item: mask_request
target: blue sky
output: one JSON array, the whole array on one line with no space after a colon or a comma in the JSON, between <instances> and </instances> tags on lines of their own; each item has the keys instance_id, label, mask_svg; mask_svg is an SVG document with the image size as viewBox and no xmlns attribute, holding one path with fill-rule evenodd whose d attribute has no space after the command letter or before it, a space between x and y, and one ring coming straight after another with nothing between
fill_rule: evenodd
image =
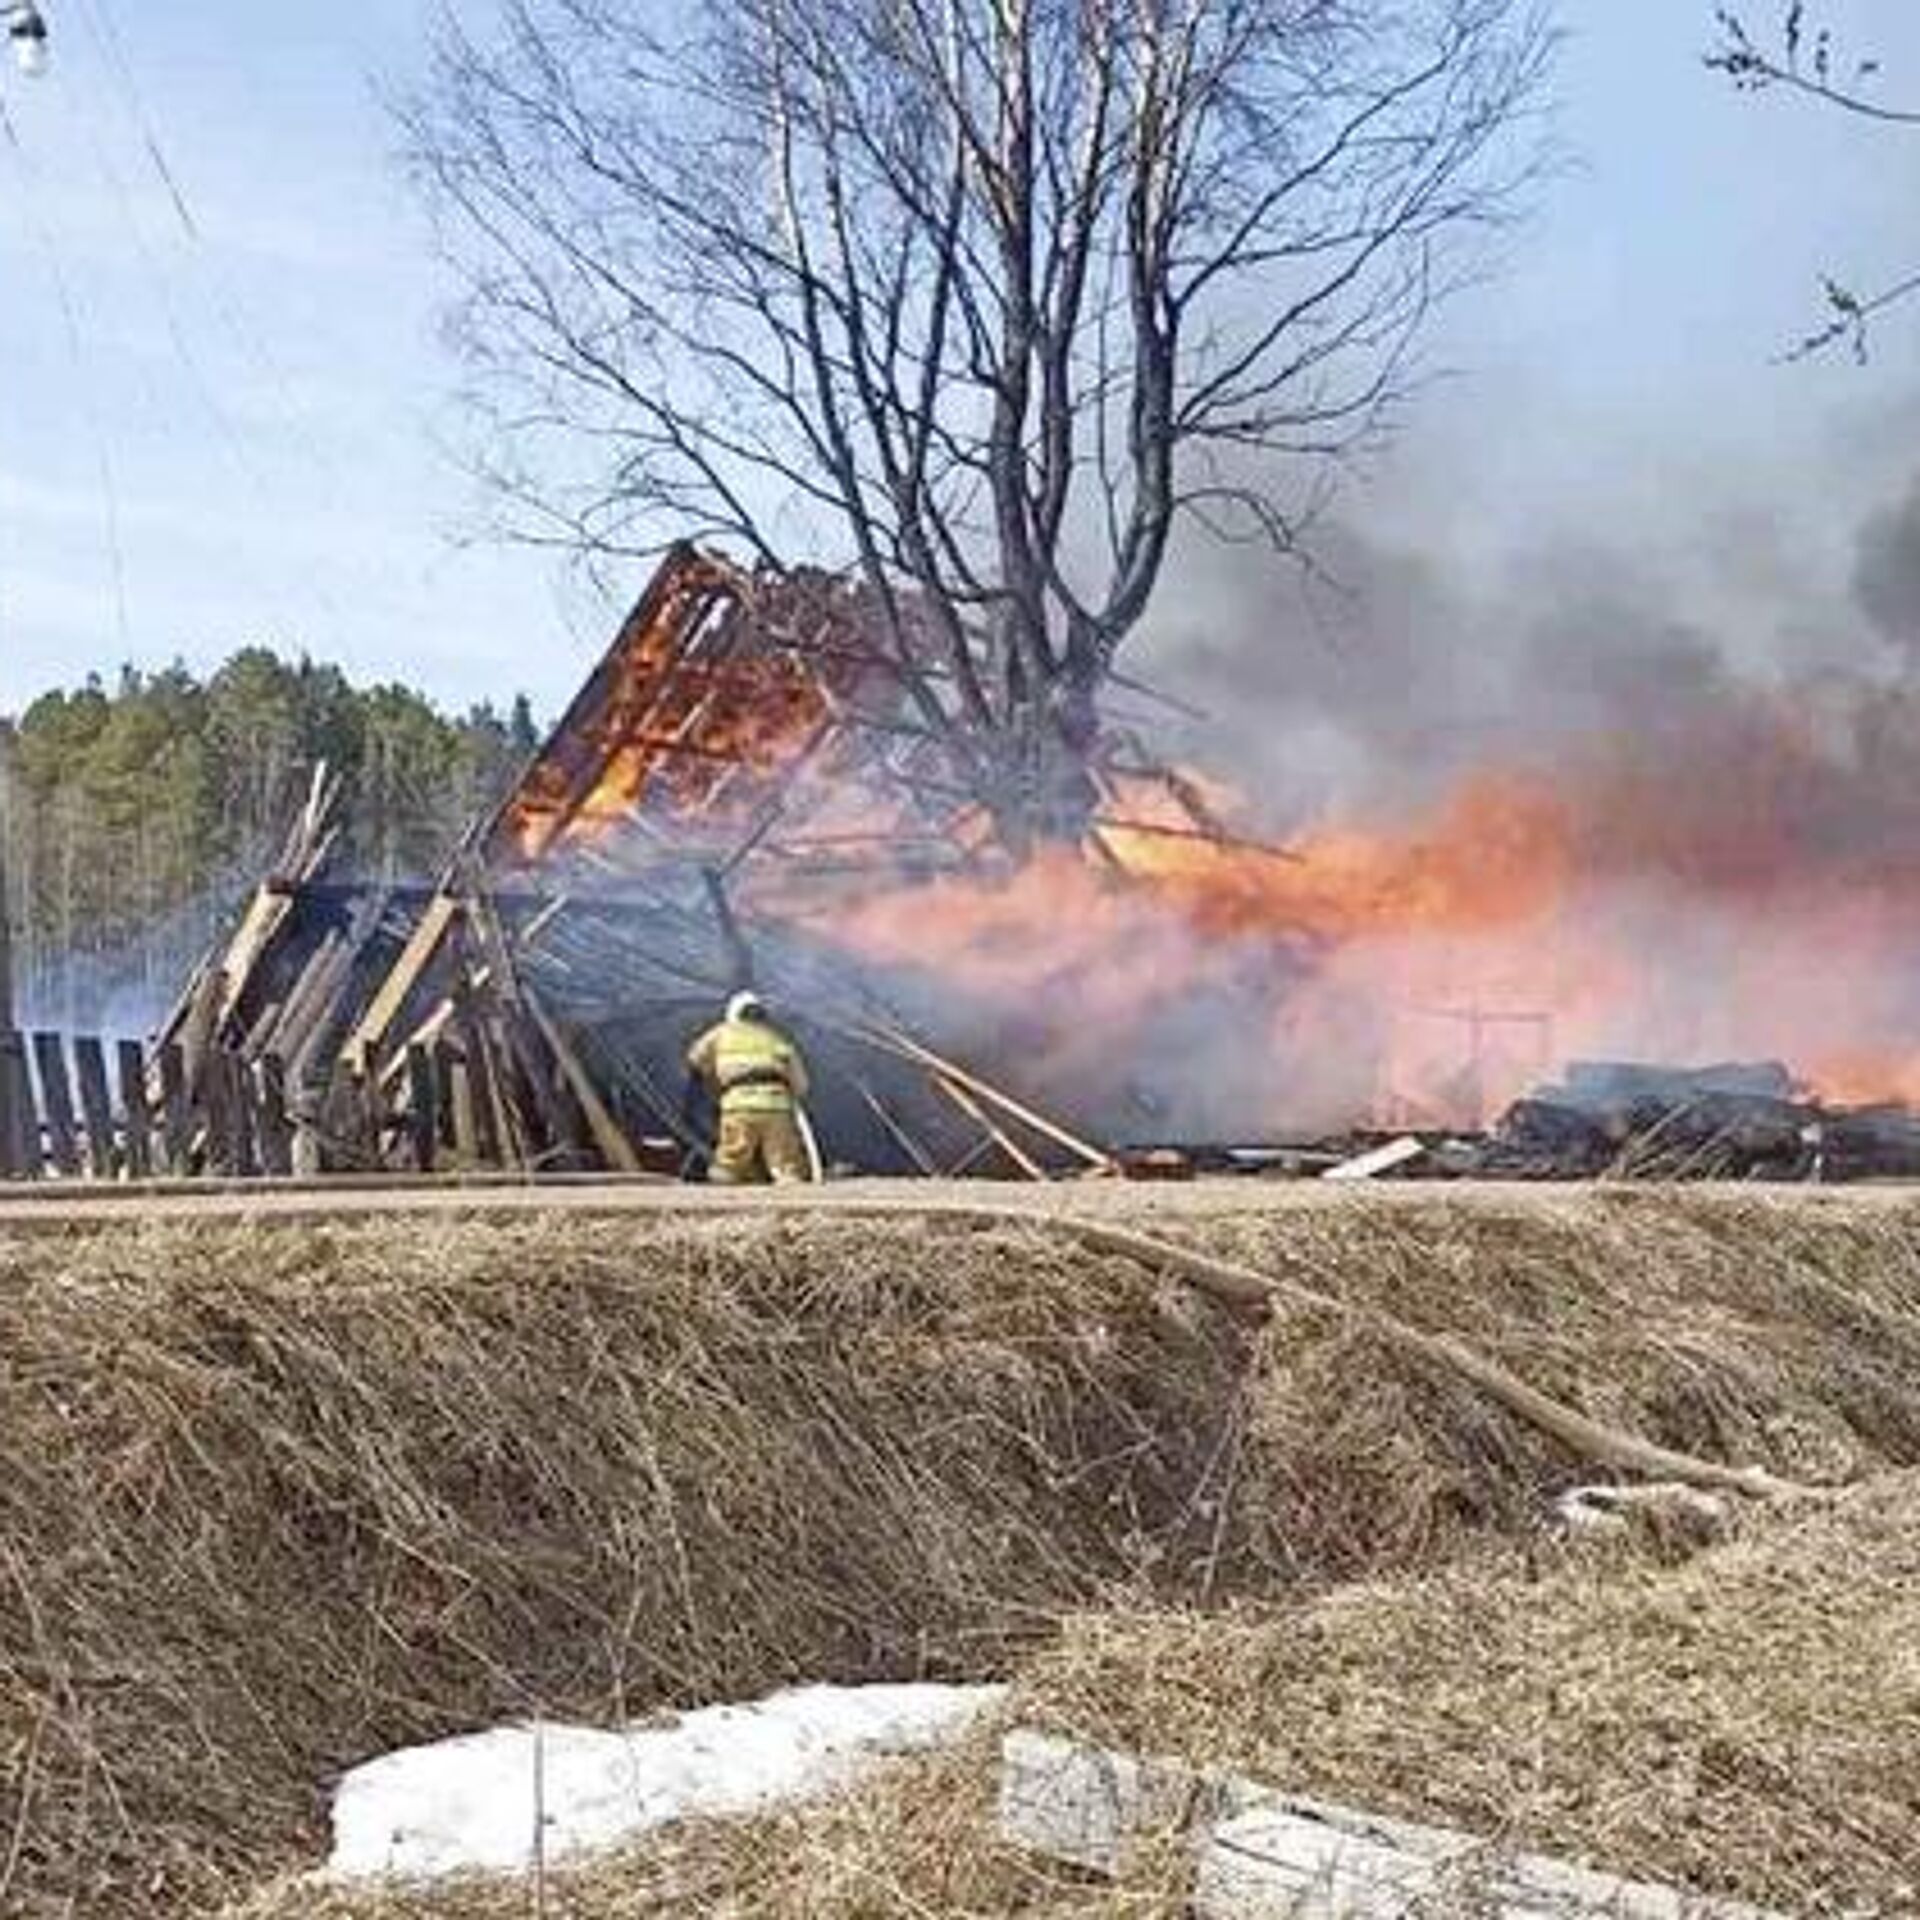
<instances>
[{"instance_id":1,"label":"blue sky","mask_svg":"<svg viewBox=\"0 0 1920 1920\"><path fill-rule=\"evenodd\" d=\"M307 648L365 678L406 678L453 703L527 690L547 709L563 700L604 642L613 614L541 557L461 540L479 521L469 484L448 455L458 374L435 334L446 285L393 154L398 141L379 96L419 73L432 9L420 0L45 1L57 41L54 73L33 86L0 69L0 93L18 142L0 137L0 710L120 661L210 663L249 641ZM1698 554L1705 531L1757 515L1805 555L1808 577L1838 577L1857 518L1920 465L1920 309L1888 321L1873 365L1779 369L1768 357L1814 313L1816 275L1828 266L1869 285L1920 265L1920 140L1773 99L1739 102L1697 60L1709 34L1709 0L1567 0L1561 132L1575 163L1510 247L1506 276L1453 309L1434 351L1457 375L1418 410L1399 452L1348 508L1494 566L1561 532ZM1828 17L1920 101L1920 7L1911 0L1830 0ZM183 193L191 231L148 150L150 136Z\"/></svg>"}]
</instances>

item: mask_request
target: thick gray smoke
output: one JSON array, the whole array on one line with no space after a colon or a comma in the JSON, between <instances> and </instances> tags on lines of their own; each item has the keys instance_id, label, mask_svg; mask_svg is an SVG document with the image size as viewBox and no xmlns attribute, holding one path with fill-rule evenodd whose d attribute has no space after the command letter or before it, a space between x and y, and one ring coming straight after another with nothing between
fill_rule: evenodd
<instances>
[{"instance_id":1,"label":"thick gray smoke","mask_svg":"<svg viewBox=\"0 0 1920 1920\"><path fill-rule=\"evenodd\" d=\"M1909 667L1920 671L1920 480L1918 476L1903 500L1871 516L1861 533L1852 586L1859 606L1881 638L1898 652Z\"/></svg>"},{"instance_id":2,"label":"thick gray smoke","mask_svg":"<svg viewBox=\"0 0 1920 1920\"><path fill-rule=\"evenodd\" d=\"M1134 662L1143 679L1197 711L1166 726L1176 746L1234 783L1270 827L1283 831L1325 814L1393 820L1470 771L1628 736L1662 742L1691 779L1701 734L1723 733L1726 714L1751 701L1832 700L1848 686L1864 701L1920 682L1920 475L1903 475L1864 516L1838 528L1812 477L1781 490L1787 509L1693 500L1660 541L1626 529L1525 536L1492 553L1452 547L1444 511L1433 535L1421 530L1421 502L1394 501L1389 533L1369 530L1362 498L1344 520L1320 528L1307 566L1258 551L1191 543L1181 551Z\"/></svg>"},{"instance_id":3,"label":"thick gray smoke","mask_svg":"<svg viewBox=\"0 0 1920 1920\"><path fill-rule=\"evenodd\" d=\"M1152 1054L1150 1078L1185 1097L1234 1087L1243 1123L1355 1120L1382 1092L1460 1118L1448 1079L1493 1078L1511 1093L1540 1062L1582 1052L1667 1060L1776 1056L1843 1097L1920 1096L1920 890L1910 850L1920 842L1920 489L1908 467L1878 476L1869 502L1857 460L1843 487L1815 470L1651 501L1639 516L1595 511L1591 528L1544 527L1500 549L1463 539L1443 497L1321 529L1311 572L1249 551L1189 546L1168 583L1136 665L1144 677L1200 711L1165 734L1174 751L1235 787L1267 832L1319 850L1328 825L1363 828L1385 850L1346 894L1356 932L1332 942L1313 976L1214 1030L1197 1015ZM1240 1080L1250 1022L1269 1032L1263 1113L1248 1116ZM1509 1056L1490 1067L1472 1055L1472 1018L1535 1010L1542 1020L1497 1028ZM1218 936L1195 940L1194 979L1227 970Z\"/></svg>"}]
</instances>

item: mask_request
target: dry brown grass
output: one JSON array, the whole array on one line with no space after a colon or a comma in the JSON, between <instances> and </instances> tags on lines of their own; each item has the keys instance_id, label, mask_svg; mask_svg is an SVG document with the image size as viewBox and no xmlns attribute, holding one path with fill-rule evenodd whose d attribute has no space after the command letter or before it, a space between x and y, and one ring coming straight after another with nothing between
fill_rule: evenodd
<instances>
[{"instance_id":1,"label":"dry brown grass","mask_svg":"<svg viewBox=\"0 0 1920 1920\"><path fill-rule=\"evenodd\" d=\"M1290 1789L1410 1817L1805 1914L1910 1915L1920 1911L1920 1475L1885 1477L1834 1502L1753 1513L1730 1543L1679 1564L1612 1548L1476 1559L1414 1581L1361 1583L1293 1608L1238 1607L1219 1617L1156 1613L1082 1617L1025 1678L1015 1710L1027 1720L1094 1741L1234 1767Z\"/></svg>"},{"instance_id":2,"label":"dry brown grass","mask_svg":"<svg viewBox=\"0 0 1920 1920\"><path fill-rule=\"evenodd\" d=\"M10 1895L33 1910L163 1910L157 1883L184 1904L233 1869L317 1847L325 1786L341 1767L398 1744L517 1714L616 1720L663 1703L747 1696L792 1679L959 1673L999 1666L1061 1608L1139 1586L1199 1526L1191 1507L1242 1364L1237 1335L1133 1276L1069 1267L1028 1246L971 1236L962 1249L822 1225L634 1234L555 1223L400 1238L382 1229L212 1238L128 1234L13 1249L0 1297L5 1459L0 1485L0 1739L8 1825L22 1834Z\"/></svg>"},{"instance_id":3,"label":"dry brown grass","mask_svg":"<svg viewBox=\"0 0 1920 1920\"><path fill-rule=\"evenodd\" d=\"M1920 1911L1920 1482L1911 1473L1859 1490L1831 1509L1755 1513L1732 1544L1680 1564L1624 1542L1540 1555L1541 1564L1486 1556L1433 1575L1357 1585L1321 1599L1206 1618L1170 1612L1080 1618L1019 1686L1014 1716L1098 1742L1180 1755L1310 1792L1628 1871L1771 1902L1793 1913L1899 1917ZM993 1831L994 1755L986 1744L912 1766L835 1801L750 1822L676 1828L638 1849L557 1872L547 1893L551 1920L631 1920L671 1912L770 1920L924 1920L924 1915L1171 1920L1185 1911L1192 1863L1174 1835L1138 1856L1123 1887L1092 1884L997 1844ZM524 1920L536 1910L528 1881L497 1877L408 1889L276 1887L244 1906L232 1920ZM1424 1920L1482 1920L1487 1908L1471 1889L1423 1905Z\"/></svg>"},{"instance_id":4,"label":"dry brown grass","mask_svg":"<svg viewBox=\"0 0 1920 1920\"><path fill-rule=\"evenodd\" d=\"M1023 1230L804 1219L138 1229L0 1244L0 1912L185 1912L260 1870L317 1854L326 1786L341 1767L395 1746L530 1712L598 1721L793 1681L1003 1672L1072 1609L1225 1601L1446 1561L1481 1539L1534 1526L1542 1494L1581 1473L1537 1434L1366 1338L1287 1318L1255 1337L1132 1268ZM1920 1459L1920 1262L1911 1210L1774 1209L1740 1200L1594 1195L1572 1206L1434 1203L1181 1213L1155 1226L1472 1338L1539 1385L1665 1443L1813 1477Z\"/></svg>"}]
</instances>

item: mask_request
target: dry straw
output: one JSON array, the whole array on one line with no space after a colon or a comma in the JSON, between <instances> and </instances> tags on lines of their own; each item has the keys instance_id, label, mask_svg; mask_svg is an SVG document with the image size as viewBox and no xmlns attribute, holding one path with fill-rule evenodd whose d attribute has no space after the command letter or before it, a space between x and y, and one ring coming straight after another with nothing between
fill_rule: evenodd
<instances>
[{"instance_id":1,"label":"dry straw","mask_svg":"<svg viewBox=\"0 0 1920 1920\"><path fill-rule=\"evenodd\" d=\"M1003 1674L1051 1637L1061 1614L1306 1594L1338 1579L1441 1565L1490 1536L1534 1530L1544 1495L1586 1470L1543 1433L1360 1322L1283 1309L1258 1330L1123 1258L1026 1228L808 1218L638 1224L578 1220L113 1231L0 1246L0 1912L101 1916L189 1912L320 1849L326 1785L343 1766L398 1745L533 1713L604 1722L805 1679ZM1230 1206L1155 1223L1185 1242L1459 1338L1589 1415L1664 1445L1818 1481L1920 1458L1920 1260L1908 1212L1596 1194L1574 1205Z\"/></svg>"},{"instance_id":2,"label":"dry straw","mask_svg":"<svg viewBox=\"0 0 1920 1920\"><path fill-rule=\"evenodd\" d=\"M1835 1504L1748 1517L1732 1541L1677 1565L1621 1550L1478 1558L1420 1579L1361 1583L1300 1607L1239 1606L1211 1619L1165 1611L1085 1616L1027 1674L1016 1710L1034 1722L1099 1742L1184 1756L1356 1806L1454 1826L1501 1842L1807 1915L1910 1916L1920 1911L1920 1476L1904 1474L1855 1490Z\"/></svg>"},{"instance_id":3,"label":"dry straw","mask_svg":"<svg viewBox=\"0 0 1920 1920\"><path fill-rule=\"evenodd\" d=\"M1169 1610L1083 1616L1029 1672L1011 1709L1022 1720L1117 1746L1178 1754L1375 1810L1450 1821L1514 1851L1540 1849L1809 1915L1895 1920L1920 1910L1920 1672L1920 1476L1864 1488L1831 1508L1751 1516L1732 1543L1678 1564L1625 1543L1518 1558L1497 1555L1284 1606L1239 1605L1216 1617ZM832 1804L743 1823L682 1828L627 1854L574 1865L554 1877L549 1909L562 1920L619 1920L690 1911L737 1920L920 1920L929 1915L1173 1920L1186 1912L1194 1861L1176 1833L1133 1851L1122 1885L1110 1887L997 1844L990 1793L995 1756L985 1743L972 1752L910 1767ZM234 1920L525 1920L525 1882L477 1880L409 1889L269 1889ZM1423 1899L1419 1920L1488 1920L1472 1873L1459 1888Z\"/></svg>"}]
</instances>

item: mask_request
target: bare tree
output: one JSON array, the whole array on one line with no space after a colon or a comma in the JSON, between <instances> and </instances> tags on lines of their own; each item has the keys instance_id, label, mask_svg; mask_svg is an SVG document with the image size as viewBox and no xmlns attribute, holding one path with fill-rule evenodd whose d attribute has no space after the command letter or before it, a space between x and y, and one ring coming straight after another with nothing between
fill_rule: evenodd
<instances>
[{"instance_id":1,"label":"bare tree","mask_svg":"<svg viewBox=\"0 0 1920 1920\"><path fill-rule=\"evenodd\" d=\"M1705 57L1708 66L1729 76L1738 90L1751 93L1779 90L1879 124L1920 131L1920 107L1889 103L1875 96L1882 65L1873 58L1842 53L1831 27L1811 18L1805 0L1788 0L1776 37L1769 38L1751 29L1743 12L1724 7L1714 10L1720 39ZM1845 343L1862 363L1868 356L1870 323L1876 315L1920 292L1920 273L1911 273L1867 295L1829 275L1822 282L1829 317L1794 345L1787 358L1803 360Z\"/></svg>"},{"instance_id":2,"label":"bare tree","mask_svg":"<svg viewBox=\"0 0 1920 1920\"><path fill-rule=\"evenodd\" d=\"M1555 37L1533 0L711 0L684 34L648 0L506 0L495 41L447 28L432 89L409 117L417 157L470 290L456 327L478 376L490 477L516 508L518 533L596 556L647 552L676 534L719 538L781 563L789 547L864 571L925 719L954 740L1003 816L1049 809L1095 731L1097 695L1148 604L1180 524L1292 549L1335 464L1378 437L1406 394L1423 322L1477 262L1463 241L1508 217L1539 167L1536 127Z\"/></svg>"}]
</instances>

